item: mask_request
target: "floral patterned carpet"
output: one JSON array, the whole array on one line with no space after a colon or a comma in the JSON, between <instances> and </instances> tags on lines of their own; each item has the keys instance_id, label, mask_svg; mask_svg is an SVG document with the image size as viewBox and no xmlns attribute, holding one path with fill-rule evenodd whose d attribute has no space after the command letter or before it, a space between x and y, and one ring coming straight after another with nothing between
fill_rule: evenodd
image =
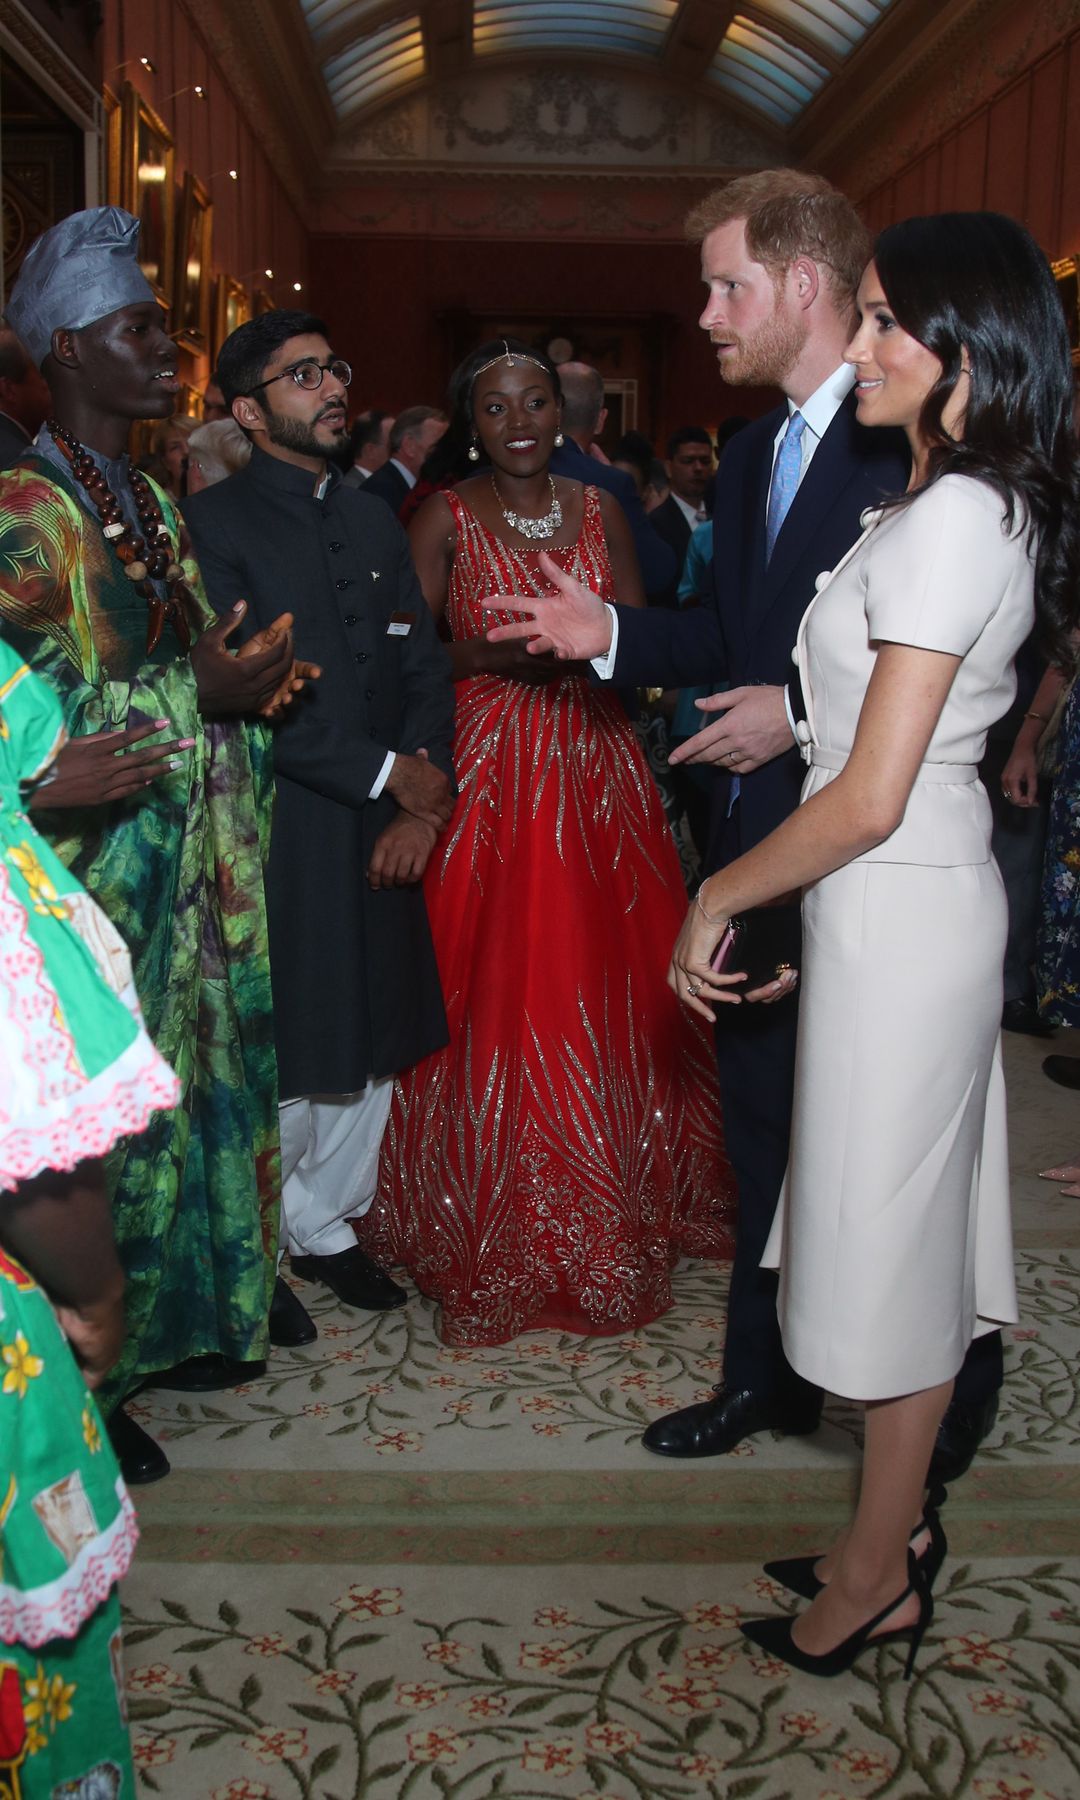
<instances>
[{"instance_id":1,"label":"floral patterned carpet","mask_svg":"<svg viewBox=\"0 0 1080 1800\"><path fill-rule=\"evenodd\" d=\"M799 1605L760 1574L763 1558L824 1544L854 1494L858 1416L836 1402L812 1439L758 1438L731 1457L681 1465L647 1455L638 1442L643 1421L703 1393L718 1374L725 1272L699 1263L680 1270L675 1311L643 1332L598 1341L534 1333L503 1349L469 1352L440 1346L427 1302L382 1319L316 1301L320 1341L303 1351L276 1352L265 1376L234 1392L202 1398L147 1390L138 1410L168 1448L174 1475L139 1496L143 1546L124 1592L132 1728L142 1794L181 1800L377 1800L691 1797L773 1800L1076 1800L1080 1787L1080 1209L1030 1172L1080 1148L1073 1100L1038 1073L1043 1045L1008 1043L1022 1322L1011 1334L999 1423L972 1472L951 1492L945 1520L952 1552L939 1580L936 1617L909 1684L898 1648L882 1648L835 1682L814 1681L752 1652L736 1628L740 1617Z\"/></svg>"}]
</instances>

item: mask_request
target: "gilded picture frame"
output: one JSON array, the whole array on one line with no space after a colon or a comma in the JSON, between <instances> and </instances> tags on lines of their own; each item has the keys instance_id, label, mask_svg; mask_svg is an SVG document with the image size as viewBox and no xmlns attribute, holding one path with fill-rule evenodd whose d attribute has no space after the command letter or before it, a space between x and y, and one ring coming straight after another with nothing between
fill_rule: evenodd
<instances>
[{"instance_id":1,"label":"gilded picture frame","mask_svg":"<svg viewBox=\"0 0 1080 1800\"><path fill-rule=\"evenodd\" d=\"M253 314L257 317L274 309L274 301L272 297L265 289L257 288L254 292Z\"/></svg>"},{"instance_id":2,"label":"gilded picture frame","mask_svg":"<svg viewBox=\"0 0 1080 1800\"><path fill-rule=\"evenodd\" d=\"M118 206L123 205L122 150L122 107L120 97L106 84L101 92L104 120L104 155L103 190L106 204Z\"/></svg>"},{"instance_id":3,"label":"gilded picture frame","mask_svg":"<svg viewBox=\"0 0 1080 1800\"><path fill-rule=\"evenodd\" d=\"M244 285L227 274L218 274L216 281L215 308L215 325L213 337L213 360L215 364L222 345L233 330L251 318L251 301L247 290Z\"/></svg>"},{"instance_id":4,"label":"gilded picture frame","mask_svg":"<svg viewBox=\"0 0 1080 1800\"><path fill-rule=\"evenodd\" d=\"M1080 256L1071 256L1052 262L1051 267L1065 313L1073 364L1080 367Z\"/></svg>"},{"instance_id":5,"label":"gilded picture frame","mask_svg":"<svg viewBox=\"0 0 1080 1800\"><path fill-rule=\"evenodd\" d=\"M197 353L205 351L210 343L210 268L213 209L208 190L189 170L184 177L177 248L171 329L180 345Z\"/></svg>"},{"instance_id":6,"label":"gilded picture frame","mask_svg":"<svg viewBox=\"0 0 1080 1800\"><path fill-rule=\"evenodd\" d=\"M125 83L122 100L122 205L140 220L139 262L159 301L166 309L172 305L175 231L175 151L172 137L164 123L131 83Z\"/></svg>"}]
</instances>

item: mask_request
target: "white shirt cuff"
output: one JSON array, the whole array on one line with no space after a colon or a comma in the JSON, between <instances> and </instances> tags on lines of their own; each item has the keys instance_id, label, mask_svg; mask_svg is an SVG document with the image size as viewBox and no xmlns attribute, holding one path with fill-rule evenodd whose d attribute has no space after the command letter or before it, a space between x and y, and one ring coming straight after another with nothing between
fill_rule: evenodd
<instances>
[{"instance_id":1,"label":"white shirt cuff","mask_svg":"<svg viewBox=\"0 0 1080 1800\"><path fill-rule=\"evenodd\" d=\"M785 684L783 692L785 710L788 722L795 744L799 745L800 741L790 699L790 690L789 685Z\"/></svg>"},{"instance_id":2,"label":"white shirt cuff","mask_svg":"<svg viewBox=\"0 0 1080 1800\"><path fill-rule=\"evenodd\" d=\"M375 800L380 796L384 789L396 759L395 753L387 752L382 766L369 792L369 799Z\"/></svg>"},{"instance_id":3,"label":"white shirt cuff","mask_svg":"<svg viewBox=\"0 0 1080 1800\"><path fill-rule=\"evenodd\" d=\"M600 681L612 680L617 652L619 627L617 614L613 605L606 603L606 609L611 620L612 636L608 651L602 655L590 660L591 666Z\"/></svg>"}]
</instances>

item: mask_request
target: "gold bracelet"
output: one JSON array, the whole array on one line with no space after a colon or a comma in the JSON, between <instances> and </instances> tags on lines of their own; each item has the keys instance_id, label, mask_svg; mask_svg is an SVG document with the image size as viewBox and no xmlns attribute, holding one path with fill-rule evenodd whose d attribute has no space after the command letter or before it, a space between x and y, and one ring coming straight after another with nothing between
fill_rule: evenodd
<instances>
[{"instance_id":1,"label":"gold bracelet","mask_svg":"<svg viewBox=\"0 0 1080 1800\"><path fill-rule=\"evenodd\" d=\"M712 925L719 923L727 923L725 916L714 917L708 913L702 901L701 896L703 888L705 884L703 882L695 894L695 902L698 908L707 921Z\"/></svg>"},{"instance_id":2,"label":"gold bracelet","mask_svg":"<svg viewBox=\"0 0 1080 1800\"><path fill-rule=\"evenodd\" d=\"M1025 719L1033 719L1045 724L1049 724L1049 716L1040 713L1036 711L1028 711L1023 714Z\"/></svg>"}]
</instances>

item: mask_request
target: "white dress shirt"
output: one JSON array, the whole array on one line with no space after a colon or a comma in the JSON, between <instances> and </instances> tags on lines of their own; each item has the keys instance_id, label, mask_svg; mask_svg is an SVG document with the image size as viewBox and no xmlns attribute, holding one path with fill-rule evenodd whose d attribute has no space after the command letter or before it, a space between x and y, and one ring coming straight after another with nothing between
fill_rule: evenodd
<instances>
[{"instance_id":1,"label":"white dress shirt","mask_svg":"<svg viewBox=\"0 0 1080 1800\"><path fill-rule=\"evenodd\" d=\"M700 504L696 507L672 490L671 496L692 530L699 524L705 521L707 516L704 506Z\"/></svg>"},{"instance_id":2,"label":"white dress shirt","mask_svg":"<svg viewBox=\"0 0 1080 1800\"><path fill-rule=\"evenodd\" d=\"M815 453L841 405L855 383L855 372L851 365L844 363L836 370L799 407L789 396L787 400L787 418L780 426L774 439L772 467L795 410L800 412L806 424L800 444L801 460L799 479L800 486ZM618 618L614 606L607 605L612 625L612 638L607 652L590 662L600 680L612 680L618 645ZM786 686L784 690L785 704L793 737L797 739Z\"/></svg>"}]
</instances>

